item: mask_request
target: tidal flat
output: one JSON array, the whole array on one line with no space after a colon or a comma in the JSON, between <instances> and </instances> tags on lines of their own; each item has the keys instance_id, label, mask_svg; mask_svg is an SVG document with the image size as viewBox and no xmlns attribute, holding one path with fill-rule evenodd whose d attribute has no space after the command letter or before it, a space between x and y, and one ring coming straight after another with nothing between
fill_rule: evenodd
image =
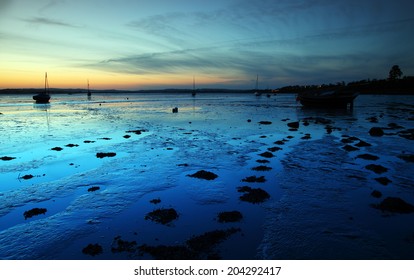
<instances>
[{"instance_id":1,"label":"tidal flat","mask_svg":"<svg viewBox=\"0 0 414 280\"><path fill-rule=\"evenodd\" d=\"M294 93L258 97L251 94L198 94L194 97L188 94L151 94L109 93L97 95L65 94L53 95L50 104L33 104L30 95L0 95L0 104L0 259L324 259L414 259L414 162L414 97L394 95L360 95L355 101L353 110L306 109L296 102ZM176 106L179 112L171 113Z\"/></svg>"}]
</instances>

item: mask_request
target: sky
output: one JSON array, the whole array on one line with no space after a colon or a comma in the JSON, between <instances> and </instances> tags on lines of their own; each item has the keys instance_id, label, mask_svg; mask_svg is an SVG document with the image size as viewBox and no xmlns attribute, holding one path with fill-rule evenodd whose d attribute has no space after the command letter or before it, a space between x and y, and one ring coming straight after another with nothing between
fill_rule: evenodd
<instances>
[{"instance_id":1,"label":"sky","mask_svg":"<svg viewBox=\"0 0 414 280\"><path fill-rule=\"evenodd\" d=\"M289 85L319 84L386 78L391 67L398 64L405 75L414 77L414 1L408 0L210 0L38 0L0 0L0 88L35 88L44 86L44 76L47 71L50 87L71 88L85 88L89 79L92 89L124 89L191 88L194 76L197 88L232 88L247 89L254 88L257 74L260 88L276 88Z\"/></svg>"}]
</instances>

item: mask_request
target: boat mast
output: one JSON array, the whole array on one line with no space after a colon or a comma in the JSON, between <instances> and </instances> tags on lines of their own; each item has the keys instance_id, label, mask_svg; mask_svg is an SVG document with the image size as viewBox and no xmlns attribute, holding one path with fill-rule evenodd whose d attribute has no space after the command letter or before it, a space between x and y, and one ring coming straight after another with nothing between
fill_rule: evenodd
<instances>
[{"instance_id":1,"label":"boat mast","mask_svg":"<svg viewBox=\"0 0 414 280\"><path fill-rule=\"evenodd\" d=\"M45 72L45 94L48 94L49 92L49 87L47 75L47 72Z\"/></svg>"}]
</instances>

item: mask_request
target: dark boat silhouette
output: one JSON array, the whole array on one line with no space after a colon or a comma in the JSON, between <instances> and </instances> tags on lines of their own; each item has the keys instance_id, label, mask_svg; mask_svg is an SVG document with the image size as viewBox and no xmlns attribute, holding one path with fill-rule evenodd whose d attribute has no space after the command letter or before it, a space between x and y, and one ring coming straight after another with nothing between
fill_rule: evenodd
<instances>
[{"instance_id":1,"label":"dark boat silhouette","mask_svg":"<svg viewBox=\"0 0 414 280\"><path fill-rule=\"evenodd\" d=\"M357 92L350 89L344 88L338 88L336 89L324 89L299 93L297 99L303 106L308 107L338 108L346 108L349 104L352 108L354 99L358 96Z\"/></svg>"},{"instance_id":2,"label":"dark boat silhouette","mask_svg":"<svg viewBox=\"0 0 414 280\"><path fill-rule=\"evenodd\" d=\"M45 74L45 88L44 92L38 94L33 96L33 98L36 102L40 104L49 103L50 97L49 90L49 86L47 76L47 71Z\"/></svg>"}]
</instances>

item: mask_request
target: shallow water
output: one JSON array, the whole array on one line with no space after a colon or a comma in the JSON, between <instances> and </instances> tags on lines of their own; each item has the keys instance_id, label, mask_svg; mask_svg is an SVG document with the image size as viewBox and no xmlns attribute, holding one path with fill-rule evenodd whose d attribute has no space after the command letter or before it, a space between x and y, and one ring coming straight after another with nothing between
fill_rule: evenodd
<instances>
[{"instance_id":1,"label":"shallow water","mask_svg":"<svg viewBox=\"0 0 414 280\"><path fill-rule=\"evenodd\" d=\"M413 127L414 98L409 96L359 96L352 111L322 111L306 110L296 103L294 95L257 96L246 94L199 94L194 98L186 94L94 94L89 101L85 95L54 95L49 105L34 105L27 95L0 96L0 131L1 157L8 156L16 159L0 162L0 259L106 259L153 258L138 251L112 254L111 247L116 237L142 245L182 245L191 237L215 230L234 227L242 230L212 248L210 255L227 259L284 258L412 258L414 229L405 226L413 222L414 214L385 214L369 205L381 201L369 195L373 189L379 189L385 196L398 196L413 205L413 163L398 158L402 154L414 154L411 140L400 137L397 132ZM363 153L375 154L381 158L374 163L390 168L384 175L393 182L384 187L375 180L377 175L364 168L368 161L355 157ZM240 200L237 188L245 185L266 190L272 196L266 202L254 204ZM145 219L146 214L157 208L174 208L180 216L167 226ZM342 135L357 137L373 145L353 152L343 151ZM332 132L328 133L325 126L310 119L307 127L302 121L298 131L289 131L287 123L304 119L319 117L331 120ZM218 212L238 210L243 214L243 220L233 223L218 223ZM373 126L387 127L390 122L405 128L386 130L387 136L371 137L367 131ZM214 172L219 177L212 181L187 177L200 170ZM103 247L102 254L92 256L82 253L83 248L96 242ZM46 208L47 213L25 220L22 213L35 207ZM257 162L270 147L281 147L265 165ZM265 183L246 183L241 180L252 175L266 177ZM114 152L117 156L100 159L96 157L97 152ZM260 165L271 167L271 171L255 171L251 169ZM99 186L99 191L87 192L91 186ZM364 248L345 253L343 248ZM156 198L162 200L158 205L149 202ZM369 122L370 117L377 117L378 123ZM180 108L177 114L172 113L173 106ZM385 230L390 222L394 231ZM26 175L34 175L31 179L22 179ZM129 131L142 130L140 135ZM259 121L271 121L266 126ZM61 146L61 151L50 150ZM307 133L311 139L302 139ZM346 222L338 222L343 216Z\"/></svg>"}]
</instances>

